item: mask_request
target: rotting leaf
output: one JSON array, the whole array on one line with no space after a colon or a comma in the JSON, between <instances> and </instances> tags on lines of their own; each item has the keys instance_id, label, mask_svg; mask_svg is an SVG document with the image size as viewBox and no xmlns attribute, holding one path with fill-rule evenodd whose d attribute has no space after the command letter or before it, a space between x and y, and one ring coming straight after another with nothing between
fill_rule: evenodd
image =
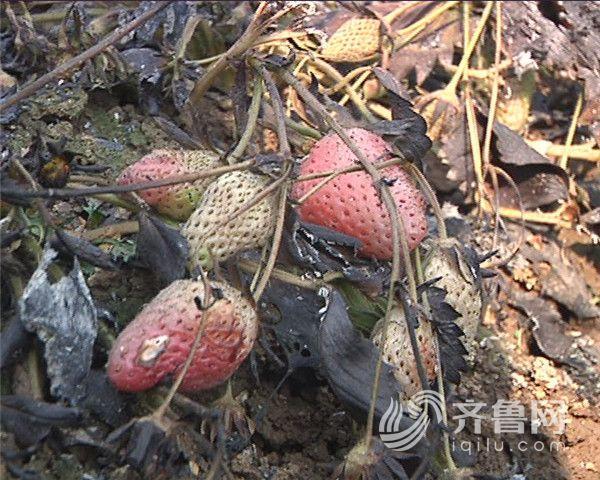
<instances>
[{"instance_id":1,"label":"rotting leaf","mask_svg":"<svg viewBox=\"0 0 600 480\"><path fill-rule=\"evenodd\" d=\"M138 213L139 231L137 238L137 256L165 285L184 277L189 250L188 241L176 230L169 227L159 219L144 212Z\"/></svg>"},{"instance_id":2,"label":"rotting leaf","mask_svg":"<svg viewBox=\"0 0 600 480\"><path fill-rule=\"evenodd\" d=\"M85 392L83 382L89 371L92 359L93 347L97 332L97 311L76 258L72 271L54 284L50 283L47 270L57 255L56 251L48 247L44 251L40 264L29 281L19 302L20 318L25 327L30 331L35 332L45 345L45 357L47 365L47 373L51 382L50 390L52 394L76 404Z\"/></svg>"},{"instance_id":3,"label":"rotting leaf","mask_svg":"<svg viewBox=\"0 0 600 480\"><path fill-rule=\"evenodd\" d=\"M324 311L319 332L319 344L322 368L334 393L349 409L355 415L364 420L369 407L374 380L375 369L379 355L379 351L372 342L363 337L353 326L348 314L342 295L334 289L327 293L327 305ZM375 425L389 406L391 398L397 398L402 388L394 376L393 369L384 363L382 367L375 412ZM398 429L403 430L410 427L414 421L407 416L403 416ZM425 447L427 441L424 437L416 446L418 450Z\"/></svg>"},{"instance_id":4,"label":"rotting leaf","mask_svg":"<svg viewBox=\"0 0 600 480\"><path fill-rule=\"evenodd\" d=\"M83 415L79 409L35 400L28 397L17 395L5 395L1 397L2 414L1 419L3 428L14 434L20 444L26 446L34 445L45 438L53 427L76 426L82 419Z\"/></svg>"}]
</instances>

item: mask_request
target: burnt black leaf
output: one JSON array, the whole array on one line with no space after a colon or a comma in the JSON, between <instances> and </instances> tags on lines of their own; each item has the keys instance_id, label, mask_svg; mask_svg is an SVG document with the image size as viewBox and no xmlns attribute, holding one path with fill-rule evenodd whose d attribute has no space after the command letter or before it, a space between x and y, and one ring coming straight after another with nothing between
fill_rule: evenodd
<instances>
[{"instance_id":1,"label":"burnt black leaf","mask_svg":"<svg viewBox=\"0 0 600 480\"><path fill-rule=\"evenodd\" d=\"M360 288L371 294L377 294L381 293L386 275L387 267L374 262L362 259L356 256L356 252L361 246L360 241L352 236L343 234L322 226L300 221L295 210L291 210L286 217L286 227L283 237L283 246L287 254L300 266L321 274L329 272L341 272L347 280L357 284Z\"/></svg>"},{"instance_id":2,"label":"burnt black leaf","mask_svg":"<svg viewBox=\"0 0 600 480\"><path fill-rule=\"evenodd\" d=\"M278 153L266 153L262 154L255 155L255 165L252 170L266 175L271 176L280 174L283 163L283 157Z\"/></svg>"},{"instance_id":3,"label":"burnt black leaf","mask_svg":"<svg viewBox=\"0 0 600 480\"><path fill-rule=\"evenodd\" d=\"M399 104L394 108L398 108L398 105L403 105L404 103L402 101L406 102L410 107L410 102L408 101L409 95L406 89L397 79L390 71L380 67L374 67L373 71L378 79L384 87L390 92L401 100L393 99ZM395 118L394 114L392 118Z\"/></svg>"},{"instance_id":4,"label":"burnt black leaf","mask_svg":"<svg viewBox=\"0 0 600 480\"><path fill-rule=\"evenodd\" d=\"M379 80L390 93L390 103L392 114L392 121L381 121L369 127L373 131L389 138L402 154L409 160L420 160L432 146L431 140L427 136L427 125L425 120L413 110L411 102L407 100L397 80L387 71L380 68L374 70Z\"/></svg>"},{"instance_id":5,"label":"burnt black leaf","mask_svg":"<svg viewBox=\"0 0 600 480\"><path fill-rule=\"evenodd\" d=\"M283 244L288 254L300 266L322 274L329 272L341 272L346 279L357 284L363 289L373 294L377 294L381 292L386 274L386 267L373 262L361 259L355 255L361 244L359 240L324 227L300 221L295 211L291 210L286 217L286 227L283 238Z\"/></svg>"},{"instance_id":6,"label":"burnt black leaf","mask_svg":"<svg viewBox=\"0 0 600 480\"><path fill-rule=\"evenodd\" d=\"M20 193L28 191L20 185L20 184L3 173L0 177L0 198L1 200L15 205L28 207L31 201L19 195Z\"/></svg>"},{"instance_id":7,"label":"burnt black leaf","mask_svg":"<svg viewBox=\"0 0 600 480\"><path fill-rule=\"evenodd\" d=\"M25 329L17 314L13 315L9 322L2 330L0 337L0 368L4 368L11 365L20 359L26 348L31 342L33 335Z\"/></svg>"},{"instance_id":8,"label":"burnt black leaf","mask_svg":"<svg viewBox=\"0 0 600 480\"><path fill-rule=\"evenodd\" d=\"M319 85L318 79L311 73L311 84L309 89L314 96L329 110L335 113L339 124L345 128L360 127L364 127L363 122L364 121L354 118L350 110L334 101L328 96L320 93L318 89ZM310 119L317 127L321 131L325 132L329 130L329 126L321 117L321 116L315 113L307 106L306 107L307 114L310 114Z\"/></svg>"},{"instance_id":9,"label":"burnt black leaf","mask_svg":"<svg viewBox=\"0 0 600 480\"><path fill-rule=\"evenodd\" d=\"M441 145L435 156L431 151L426 155L423 164L423 170L428 180L436 190L443 192L450 192L460 187L466 194L470 189L475 179L467 121L465 111L462 107L453 117L445 122L448 128L440 137Z\"/></svg>"},{"instance_id":10,"label":"burnt black leaf","mask_svg":"<svg viewBox=\"0 0 600 480\"><path fill-rule=\"evenodd\" d=\"M151 464L163 441L165 440L166 434L165 430L159 426L149 418L142 418L140 419L135 419L112 432L106 439L107 444L118 444L127 442L125 454L125 459L127 463L137 469L143 469Z\"/></svg>"},{"instance_id":11,"label":"burnt black leaf","mask_svg":"<svg viewBox=\"0 0 600 480\"><path fill-rule=\"evenodd\" d=\"M497 160L502 163L502 166L516 183L525 209L532 209L568 198L568 190L569 178L567 172L533 149L524 141L520 135L498 122L494 122L493 133L493 144ZM514 191L510 185L502 183L501 190L501 197L504 205L509 205L514 208L518 207ZM482 115L478 115L478 121L483 122ZM501 177L499 182L503 182Z\"/></svg>"},{"instance_id":12,"label":"burnt black leaf","mask_svg":"<svg viewBox=\"0 0 600 480\"><path fill-rule=\"evenodd\" d=\"M132 43L137 46L160 46L165 42L171 45L176 45L178 41L182 36L187 22L190 17L200 14L209 18L206 11L210 9L193 2L172 2L169 6L160 12L136 29L133 34L134 40ZM120 17L120 23L124 24L132 18L137 17L152 7L153 3L141 4L136 10L124 13Z\"/></svg>"},{"instance_id":13,"label":"burnt black leaf","mask_svg":"<svg viewBox=\"0 0 600 480\"><path fill-rule=\"evenodd\" d=\"M275 54L269 55L263 59L265 66L269 69L274 69L285 68L289 66L294 62L295 58L295 53L292 51L291 55L285 56Z\"/></svg>"},{"instance_id":14,"label":"burnt black leaf","mask_svg":"<svg viewBox=\"0 0 600 480\"><path fill-rule=\"evenodd\" d=\"M85 380L84 383L86 393L80 401L80 407L90 412L104 422L113 427L117 427L125 422L129 419L128 406L125 395L117 391L108 379L106 372L103 370L91 370Z\"/></svg>"},{"instance_id":15,"label":"burnt black leaf","mask_svg":"<svg viewBox=\"0 0 600 480\"><path fill-rule=\"evenodd\" d=\"M598 207L584 214L580 217L581 222L586 224L592 226L600 224L600 207Z\"/></svg>"},{"instance_id":16,"label":"burnt black leaf","mask_svg":"<svg viewBox=\"0 0 600 480\"><path fill-rule=\"evenodd\" d=\"M364 419L369 407L375 372L379 352L373 343L365 338L354 328L350 319L342 295L334 289L328 293L328 301L319 331L319 342L322 368L334 393L348 408L357 417ZM392 369L384 363L382 367L375 412L376 426L389 405L392 398L397 398L402 388L395 378ZM409 428L414 421L403 415L400 425L400 431ZM427 441L424 437L416 448L423 448Z\"/></svg>"},{"instance_id":17,"label":"burnt black leaf","mask_svg":"<svg viewBox=\"0 0 600 480\"><path fill-rule=\"evenodd\" d=\"M189 249L187 241L180 232L168 226L159 219L144 212L139 212L138 217L140 227L137 239L137 256L148 268L154 272L159 280L165 284L169 284L176 280L184 277Z\"/></svg>"},{"instance_id":18,"label":"burnt black leaf","mask_svg":"<svg viewBox=\"0 0 600 480\"><path fill-rule=\"evenodd\" d=\"M579 186L586 192L589 199L589 205L593 208L600 207L600 175L599 177L588 180L579 183Z\"/></svg>"},{"instance_id":19,"label":"burnt black leaf","mask_svg":"<svg viewBox=\"0 0 600 480\"><path fill-rule=\"evenodd\" d=\"M430 304L432 324L437 334L439 342L440 357L444 378L449 382L457 384L460 380L460 372L468 370L468 365L464 357L468 353L460 338L465 334L455 321L460 315L454 308L445 301L446 292L444 290L434 286L430 286L427 290L427 296Z\"/></svg>"},{"instance_id":20,"label":"burnt black leaf","mask_svg":"<svg viewBox=\"0 0 600 480\"><path fill-rule=\"evenodd\" d=\"M119 269L119 265L113 259L109 254L89 241L69 234L58 228L55 235L50 240L50 245L57 250L72 256L78 257L79 259L97 267L110 270L115 270Z\"/></svg>"},{"instance_id":21,"label":"burnt black leaf","mask_svg":"<svg viewBox=\"0 0 600 480\"><path fill-rule=\"evenodd\" d=\"M2 406L2 414L0 418L3 428L13 433L20 444L27 446L36 444L48 435L52 427L75 426L82 420L82 413L79 409L35 400L28 397L17 395L6 395L1 397L0 402Z\"/></svg>"},{"instance_id":22,"label":"burnt black leaf","mask_svg":"<svg viewBox=\"0 0 600 480\"><path fill-rule=\"evenodd\" d=\"M319 330L320 310L323 305L323 299L313 291L272 279L265 291L258 306L259 314L263 320L263 328L273 331L278 342L286 354L289 369L294 369L306 367L316 369L320 364L319 348L317 339Z\"/></svg>"},{"instance_id":23,"label":"burnt black leaf","mask_svg":"<svg viewBox=\"0 0 600 480\"><path fill-rule=\"evenodd\" d=\"M362 246L361 241L356 238L346 234L318 225L307 222L300 221L300 228L302 228L309 234L324 241L329 244L349 247L356 251Z\"/></svg>"},{"instance_id":24,"label":"burnt black leaf","mask_svg":"<svg viewBox=\"0 0 600 480\"><path fill-rule=\"evenodd\" d=\"M17 230L9 231L2 234L0 238L0 248L5 248L9 246L14 242L22 238L24 233L25 233L25 229L21 229Z\"/></svg>"},{"instance_id":25,"label":"burnt black leaf","mask_svg":"<svg viewBox=\"0 0 600 480\"><path fill-rule=\"evenodd\" d=\"M573 345L574 339L566 335L566 325L557 309L547 300L541 298L534 292L525 293L512 289L511 296L507 298L510 304L524 313L533 323L532 328L532 332L538 346L544 354L557 362L571 364L571 354L573 350Z\"/></svg>"},{"instance_id":26,"label":"burnt black leaf","mask_svg":"<svg viewBox=\"0 0 600 480\"><path fill-rule=\"evenodd\" d=\"M144 417L135 419L113 431L106 439L106 443L120 448L125 445L124 454L125 462L140 471L145 478L155 478L158 472L171 473L173 478L190 478L189 463L188 459L197 463L201 462L203 456L212 456L214 453L206 440L184 424L175 424L167 420L159 424L150 417Z\"/></svg>"},{"instance_id":27,"label":"burnt black leaf","mask_svg":"<svg viewBox=\"0 0 600 480\"><path fill-rule=\"evenodd\" d=\"M127 447L127 453L126 458L127 462L135 468L141 469L150 463L158 450L165 437L165 431L153 422L149 420L140 420L134 423Z\"/></svg>"},{"instance_id":28,"label":"burnt black leaf","mask_svg":"<svg viewBox=\"0 0 600 480\"><path fill-rule=\"evenodd\" d=\"M92 358L93 347L97 332L97 315L96 308L76 258L72 271L52 285L48 278L47 269L58 254L55 250L46 247L38 267L31 277L19 302L19 313L21 321L27 330L35 332L45 345L44 354L47 365L47 373L51 381L50 392L55 396L67 399L75 405L84 393L83 381L89 372Z\"/></svg>"},{"instance_id":29,"label":"burnt black leaf","mask_svg":"<svg viewBox=\"0 0 600 480\"><path fill-rule=\"evenodd\" d=\"M161 79L163 68L166 63L166 59L157 50L150 48L131 48L120 52L121 56L131 71L135 73L140 81L146 81L155 85Z\"/></svg>"}]
</instances>

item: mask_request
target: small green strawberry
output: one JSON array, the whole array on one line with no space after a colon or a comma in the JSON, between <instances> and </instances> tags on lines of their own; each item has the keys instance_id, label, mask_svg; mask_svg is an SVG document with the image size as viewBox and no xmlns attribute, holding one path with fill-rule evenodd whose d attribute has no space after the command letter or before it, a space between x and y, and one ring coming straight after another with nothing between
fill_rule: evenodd
<instances>
[{"instance_id":1,"label":"small green strawberry","mask_svg":"<svg viewBox=\"0 0 600 480\"><path fill-rule=\"evenodd\" d=\"M208 186L201 201L182 229L183 236L188 240L190 248L190 269L200 266L209 269L214 261L222 262L238 252L263 246L273 233L275 209L273 196L268 197L230 221L225 221L238 209L262 192L268 183L267 177L247 171L234 171L222 175Z\"/></svg>"},{"instance_id":2,"label":"small green strawberry","mask_svg":"<svg viewBox=\"0 0 600 480\"><path fill-rule=\"evenodd\" d=\"M117 184L124 185L162 179L181 175L194 173L204 169L212 168L220 165L219 157L212 152L203 150L154 150L123 171L117 180ZM176 220L182 221L187 219L193 211L207 186L213 180L210 178L202 178L195 181L138 191L140 197L159 212Z\"/></svg>"}]
</instances>

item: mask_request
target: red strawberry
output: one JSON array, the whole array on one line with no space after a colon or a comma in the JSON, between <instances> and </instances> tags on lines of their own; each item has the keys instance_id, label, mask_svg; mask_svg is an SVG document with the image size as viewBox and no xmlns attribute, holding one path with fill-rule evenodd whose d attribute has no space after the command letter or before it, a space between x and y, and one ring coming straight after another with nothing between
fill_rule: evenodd
<instances>
[{"instance_id":1,"label":"red strawberry","mask_svg":"<svg viewBox=\"0 0 600 480\"><path fill-rule=\"evenodd\" d=\"M199 170L213 167L219 165L219 157L210 151L198 150L154 150L123 171L116 182L123 185L161 179L196 172ZM138 191L139 196L161 213L177 220L184 220L188 218L194 209L207 185L211 182L213 178L202 178L197 181Z\"/></svg>"},{"instance_id":2,"label":"red strawberry","mask_svg":"<svg viewBox=\"0 0 600 480\"><path fill-rule=\"evenodd\" d=\"M198 309L194 299L204 297L204 283L192 280L177 280L160 292L119 335L110 353L108 364L108 376L119 390L136 392L151 388L169 376L175 378L186 361L199 327L203 325L204 329L193 360L180 388L183 392L209 389L227 380L237 369L252 349L257 333L257 317L254 309L238 290L224 283L212 282L213 291L220 291L219 299L205 311Z\"/></svg>"},{"instance_id":3,"label":"red strawberry","mask_svg":"<svg viewBox=\"0 0 600 480\"><path fill-rule=\"evenodd\" d=\"M364 256L385 260L392 259L392 229L387 210L381 201L368 172L360 171L337 176L297 208L302 220L320 225L353 236L362 242L362 247L359 252ZM396 180L390 188L407 231L409 248L414 248L427 234L427 226L425 213L426 207L424 197L414 184L408 173L399 166L393 166L380 171L383 177ZM358 160L337 134L332 133L318 141L301 167L300 175L323 172L356 165ZM362 128L352 128L345 131L364 153L367 159L374 163L378 163L391 159L391 148L381 137ZM323 179L316 179L295 183L293 194L296 199L301 197Z\"/></svg>"}]
</instances>

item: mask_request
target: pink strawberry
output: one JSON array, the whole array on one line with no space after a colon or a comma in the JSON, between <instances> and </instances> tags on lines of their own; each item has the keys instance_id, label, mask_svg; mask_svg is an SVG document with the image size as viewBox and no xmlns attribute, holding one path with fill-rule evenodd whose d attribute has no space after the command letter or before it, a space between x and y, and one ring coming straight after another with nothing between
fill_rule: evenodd
<instances>
[{"instance_id":1,"label":"pink strawberry","mask_svg":"<svg viewBox=\"0 0 600 480\"><path fill-rule=\"evenodd\" d=\"M302 220L316 224L353 236L363 242L359 253L364 256L385 260L392 259L392 229L387 210L381 202L370 175L365 171L341 174L332 180L298 207L298 212ZM409 248L415 248L427 234L427 226L425 213L426 205L423 195L414 184L408 173L399 166L392 166L381 171L383 178L395 180L390 188L407 231ZM337 134L331 133L316 142L306 160L301 164L300 176L357 165L358 160ZM391 148L381 137L362 128L352 128L345 131L372 163L379 163L392 157ZM294 198L299 199L323 179L315 179L295 183L293 192Z\"/></svg>"},{"instance_id":2,"label":"pink strawberry","mask_svg":"<svg viewBox=\"0 0 600 480\"><path fill-rule=\"evenodd\" d=\"M117 180L118 184L124 185L162 179L192 173L219 165L219 157L210 151L200 150L154 150L123 171ZM139 196L159 212L176 220L184 220L188 218L194 209L207 185L211 182L213 178L202 178L197 181L138 191Z\"/></svg>"},{"instance_id":3,"label":"pink strawberry","mask_svg":"<svg viewBox=\"0 0 600 480\"><path fill-rule=\"evenodd\" d=\"M110 353L108 364L108 374L111 381L119 390L135 392L151 388L168 377L175 378L185 363L195 338L198 328L203 327L201 339L189 369L183 380L180 389L184 391L193 391L209 389L227 380L237 369L252 349L257 333L257 317L254 309L238 290L222 282L212 282L214 302L206 311L198 309L195 298L203 299L205 290L203 282L192 280L177 280L160 292L119 335Z\"/></svg>"}]
</instances>

